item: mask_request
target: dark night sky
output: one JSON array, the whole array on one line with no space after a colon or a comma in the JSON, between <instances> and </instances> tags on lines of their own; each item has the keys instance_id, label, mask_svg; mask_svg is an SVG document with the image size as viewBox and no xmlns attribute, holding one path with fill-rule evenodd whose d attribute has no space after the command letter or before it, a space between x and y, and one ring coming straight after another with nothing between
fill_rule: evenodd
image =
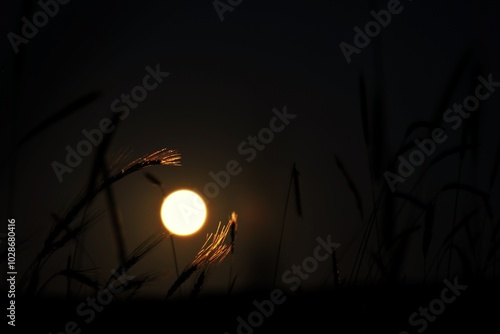
<instances>
[{"instance_id":1,"label":"dark night sky","mask_svg":"<svg viewBox=\"0 0 500 334\"><path fill-rule=\"evenodd\" d=\"M22 11L16 0L1 4L3 41L1 57L2 107L7 121L2 122L3 150L8 162L2 164L2 206L3 215L16 218L19 241L26 241L19 249L18 266L27 267L52 226L51 213L61 213L71 205L87 183L93 158L88 158L60 183L51 168L52 161L64 161L66 144L74 147L83 137L80 130L95 128L102 118L111 116L111 102L143 81L147 65L171 73L118 127L107 155L108 162L114 162L124 155L130 160L164 147L178 150L182 156L182 167L159 166L147 170L161 180L169 192L180 187L202 189L210 179L209 172L222 170L230 159L240 161L242 170L216 198L210 199L207 223L196 236L175 239L180 267L184 267L193 257L207 234L214 231L219 221L226 223L231 210L239 213L239 227L233 271L239 275L235 289L271 288L289 179L293 162L300 172L303 218L296 216L293 193L288 208L279 274L313 253L317 237L331 236L339 244L340 273L347 279L359 244L362 222L353 196L333 156L342 160L360 193L366 218L373 204L369 166L363 136L358 78L362 72L366 79L369 105L382 90L386 103L382 115L370 114L369 127L383 126L384 148L376 158L385 167L395 155L409 125L418 121L433 121L449 107L475 91L477 73L500 80L498 3L491 1L401 1L405 9L347 65L338 44L344 41L352 44L355 26L362 26L370 20L370 9L386 7L386 1L244 1L220 21L210 1L70 1L16 56L5 36L11 31L19 33ZM132 249L160 226L161 193L138 172L114 186L128 250ZM465 163L464 182L486 190L498 146L499 92L480 105L477 160ZM82 267L98 267L103 276L117 265L108 214L104 214L87 233ZM237 150L239 144L269 125L273 108L284 109L297 116L250 163ZM142 296L162 296L175 276L169 242L165 242L135 270L162 275L142 291ZM25 134L66 105L92 91L100 91L99 98L51 127L18 149L14 159L9 152ZM424 181L416 194L426 201L443 181L456 178L457 160L447 160ZM421 250L413 243L409 245L409 261L400 269L409 281L420 282ZM213 270L204 291L224 291L227 287L228 259ZM326 262L303 285L304 289L321 288L332 282L330 263ZM48 265L49 272L64 265L70 249L59 252ZM471 50L470 60L457 78L453 74L467 50ZM439 104L452 80L456 88L447 104ZM399 232L407 226L414 213L410 212L394 226ZM446 216L438 224L437 234L445 234L449 227ZM93 213L107 208L100 197L90 209ZM455 147L461 136L452 134L445 148ZM377 173L377 187L382 184L384 168ZM492 203L499 200L498 186L492 193ZM58 291L57 283L47 290ZM14 165L15 176L9 173Z\"/></svg>"}]
</instances>

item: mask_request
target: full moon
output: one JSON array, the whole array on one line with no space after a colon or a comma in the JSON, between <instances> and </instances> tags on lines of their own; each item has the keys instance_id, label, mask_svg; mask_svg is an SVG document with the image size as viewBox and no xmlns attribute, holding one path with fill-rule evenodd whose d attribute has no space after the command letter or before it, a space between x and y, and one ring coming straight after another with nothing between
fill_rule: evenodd
<instances>
[{"instance_id":1,"label":"full moon","mask_svg":"<svg viewBox=\"0 0 500 334\"><path fill-rule=\"evenodd\" d=\"M170 194L165 198L161 208L161 217L164 225L172 234L184 236L192 234L199 230L203 225L206 219L207 211L206 206L202 198L196 193L190 190L182 189L183 190L178 190Z\"/></svg>"}]
</instances>

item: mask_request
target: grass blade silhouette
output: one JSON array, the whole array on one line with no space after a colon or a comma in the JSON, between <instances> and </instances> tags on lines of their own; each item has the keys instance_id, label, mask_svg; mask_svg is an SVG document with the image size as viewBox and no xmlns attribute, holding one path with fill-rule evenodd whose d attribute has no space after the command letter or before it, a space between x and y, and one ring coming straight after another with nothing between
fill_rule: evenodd
<instances>
[{"instance_id":1,"label":"grass blade silhouette","mask_svg":"<svg viewBox=\"0 0 500 334\"><path fill-rule=\"evenodd\" d=\"M165 230L161 230L154 233L147 238L131 252L119 266L116 270L119 274L126 272L129 270L151 252L160 245L163 241L169 237L169 235ZM106 286L110 284L116 278L113 274L107 282Z\"/></svg>"},{"instance_id":2,"label":"grass blade silhouette","mask_svg":"<svg viewBox=\"0 0 500 334\"><path fill-rule=\"evenodd\" d=\"M427 258L428 252L431 244L433 233L434 224L435 218L435 203L433 202L429 204L429 205L426 211L424 222L423 230L422 245L422 250L424 258L424 262ZM424 263L424 269L425 267L425 261Z\"/></svg>"},{"instance_id":3,"label":"grass blade silhouette","mask_svg":"<svg viewBox=\"0 0 500 334\"><path fill-rule=\"evenodd\" d=\"M99 91L92 91L81 97L69 104L53 115L46 119L30 131L19 140L17 144L17 149L23 145L27 142L35 138L39 134L46 130L50 127L67 118L72 115L80 109L90 104L99 98L103 94Z\"/></svg>"},{"instance_id":4,"label":"grass blade silhouette","mask_svg":"<svg viewBox=\"0 0 500 334\"><path fill-rule=\"evenodd\" d=\"M364 215L363 206L361 196L354 182L345 168L343 164L340 159L336 156L334 156L336 164L339 169L347 182L350 190L354 197L356 204L356 206L359 211L362 221Z\"/></svg>"}]
</instances>

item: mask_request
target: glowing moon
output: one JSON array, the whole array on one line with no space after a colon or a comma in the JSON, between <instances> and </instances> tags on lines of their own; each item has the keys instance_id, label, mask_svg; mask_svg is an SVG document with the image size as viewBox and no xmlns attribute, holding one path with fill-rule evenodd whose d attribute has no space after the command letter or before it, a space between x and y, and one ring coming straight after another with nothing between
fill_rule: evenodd
<instances>
[{"instance_id":1,"label":"glowing moon","mask_svg":"<svg viewBox=\"0 0 500 334\"><path fill-rule=\"evenodd\" d=\"M199 230L203 225L206 219L207 211L206 206L202 198L196 193L190 190L182 189L169 194L164 201L161 208L161 216L163 223L168 230L173 234L184 236L192 234Z\"/></svg>"}]
</instances>

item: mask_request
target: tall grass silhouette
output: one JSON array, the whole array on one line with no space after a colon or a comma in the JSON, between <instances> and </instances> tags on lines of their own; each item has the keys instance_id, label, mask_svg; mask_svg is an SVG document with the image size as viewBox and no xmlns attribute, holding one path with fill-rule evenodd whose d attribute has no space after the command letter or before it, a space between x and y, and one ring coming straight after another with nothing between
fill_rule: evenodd
<instances>
[{"instance_id":1,"label":"tall grass silhouette","mask_svg":"<svg viewBox=\"0 0 500 334\"><path fill-rule=\"evenodd\" d=\"M423 263L421 270L421 281L431 283L445 277L460 275L466 280L489 279L498 279L495 266L500 248L499 230L497 218L498 213L490 195L498 183L497 177L500 164L500 147L497 151L491 170L489 189L483 189L464 179L464 169L478 163L477 151L481 144L479 140L480 114L479 109L467 120L459 131L459 144L454 147L436 150L412 177L412 181L406 181L403 190L391 191L382 176L384 170L395 170L398 155L408 154L415 146L414 140L430 137L432 129L442 126L442 114L455 100L459 86L469 91L475 88L463 82L475 82L478 75L483 74L475 62L471 50L466 50L449 77L449 84L437 105L434 119L416 121L407 128L402 143L391 160L376 152L385 151L381 141L375 142L371 140L376 134L377 123L369 121L384 114L384 100L383 85L374 92L375 97L370 99L364 73L360 75L358 83L361 123L369 160L368 172L371 176L373 205L369 213L365 213L361 193L340 158L334 154L335 165L346 181L363 223L359 231L362 235L349 278L350 285L367 284L405 283L403 264L416 256L414 249L408 245L421 245L420 255ZM456 180L443 182L435 193L422 192L422 184L433 181L431 174L442 164L448 164L452 161L457 161ZM440 231L448 229L444 236L437 232L438 226Z\"/></svg>"}]
</instances>

